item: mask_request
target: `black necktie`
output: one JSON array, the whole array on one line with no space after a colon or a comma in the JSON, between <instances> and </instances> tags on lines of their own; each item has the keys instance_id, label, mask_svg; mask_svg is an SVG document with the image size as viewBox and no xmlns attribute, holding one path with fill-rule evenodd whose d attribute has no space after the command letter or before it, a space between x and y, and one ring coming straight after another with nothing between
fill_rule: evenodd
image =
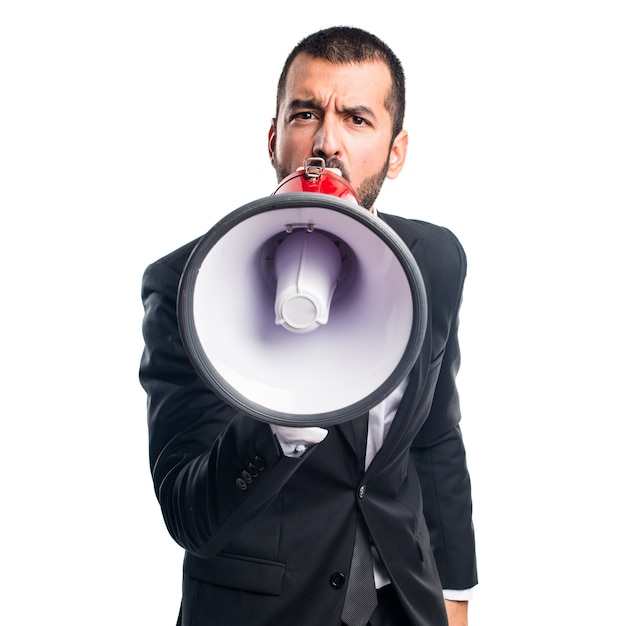
<instances>
[{"instance_id":1,"label":"black necktie","mask_svg":"<svg viewBox=\"0 0 626 626\"><path fill-rule=\"evenodd\" d=\"M358 512L356 532L347 590L342 615L342 621L349 626L365 626L377 605L377 595L373 575L373 563L368 531L362 517ZM368 424L368 414L355 419L352 423L360 459L364 469Z\"/></svg>"}]
</instances>

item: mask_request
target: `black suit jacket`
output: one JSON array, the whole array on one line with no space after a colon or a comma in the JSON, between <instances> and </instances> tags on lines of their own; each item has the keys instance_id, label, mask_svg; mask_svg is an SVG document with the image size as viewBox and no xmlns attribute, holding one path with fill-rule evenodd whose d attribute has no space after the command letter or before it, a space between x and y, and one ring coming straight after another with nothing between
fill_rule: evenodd
<instances>
[{"instance_id":1,"label":"black suit jacket","mask_svg":"<svg viewBox=\"0 0 626 626\"><path fill-rule=\"evenodd\" d=\"M180 341L176 315L176 294L182 271L195 241L151 265L144 274L143 287L145 347L139 377L148 395L150 463L156 492L169 533L185 550L181 621L183 625L273 626L291 624L302 626L340 625L358 506L363 513L373 541L402 604L414 624L433 626L447 624L440 588L469 589L477 582L469 478L459 424L460 412L455 380L460 358L456 327L466 269L465 253L451 231L423 222L381 215L411 249L422 271L428 298L428 324L425 340L387 439L364 475L359 469L350 423L330 427L326 439L297 460L283 456L269 426L246 416L223 403L197 376ZM355 496L361 484L367 487L363 499Z\"/></svg>"}]
</instances>

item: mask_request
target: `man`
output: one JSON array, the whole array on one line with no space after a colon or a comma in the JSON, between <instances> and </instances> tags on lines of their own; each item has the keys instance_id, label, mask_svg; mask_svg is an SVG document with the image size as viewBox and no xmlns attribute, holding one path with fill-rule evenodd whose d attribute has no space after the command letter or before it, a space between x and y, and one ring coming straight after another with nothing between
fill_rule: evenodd
<instances>
[{"instance_id":1,"label":"man","mask_svg":"<svg viewBox=\"0 0 626 626\"><path fill-rule=\"evenodd\" d=\"M176 316L176 293L183 267L196 241L176 251L147 268L143 285L145 349L139 373L147 393L151 470L168 531L185 550L183 592L179 624L199 626L339 626L344 623L378 626L461 626L467 623L467 594L477 582L469 479L459 425L460 415L455 379L459 361L457 323L466 266L463 248L449 230L426 223L379 214L407 243L422 270L428 298L429 318L425 341L410 376L370 413L365 460L359 459L351 423L323 428L300 428L269 425L251 418L224 404L197 376L180 341ZM408 137L403 125L405 91L403 69L391 50L376 37L357 29L342 27L323 30L303 40L288 57L278 84L276 112L268 136L269 155L280 182L310 157L323 157L327 167L339 168L356 190L361 205L375 213L374 203L385 178L395 178L404 166ZM372 558L361 576L350 574L357 537L365 538ZM352 603L352 585L362 578L369 588L368 599ZM355 617L351 612L368 605L366 616Z\"/></svg>"}]
</instances>

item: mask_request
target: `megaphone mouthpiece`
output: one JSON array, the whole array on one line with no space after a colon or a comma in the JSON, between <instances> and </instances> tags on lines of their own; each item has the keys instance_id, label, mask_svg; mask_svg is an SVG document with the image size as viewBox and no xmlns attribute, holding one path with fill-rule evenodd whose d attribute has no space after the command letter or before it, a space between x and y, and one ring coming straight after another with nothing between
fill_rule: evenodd
<instances>
[{"instance_id":1,"label":"megaphone mouthpiece","mask_svg":"<svg viewBox=\"0 0 626 626\"><path fill-rule=\"evenodd\" d=\"M360 206L357 193L348 181L342 176L341 171L335 168L326 168L324 159L320 157L310 157L304 161L304 165L282 180L274 192L274 195L297 192L318 193L325 194L348 201Z\"/></svg>"}]
</instances>

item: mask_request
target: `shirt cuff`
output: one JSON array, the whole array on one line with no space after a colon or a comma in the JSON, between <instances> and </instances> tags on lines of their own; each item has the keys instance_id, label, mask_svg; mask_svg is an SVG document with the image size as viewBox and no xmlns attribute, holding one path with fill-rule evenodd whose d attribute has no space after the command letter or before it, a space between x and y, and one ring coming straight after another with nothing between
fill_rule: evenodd
<instances>
[{"instance_id":1,"label":"shirt cuff","mask_svg":"<svg viewBox=\"0 0 626 626\"><path fill-rule=\"evenodd\" d=\"M469 589L459 590L444 589L443 592L444 598L448 600L459 601L468 601L473 599L473 593L475 586Z\"/></svg>"},{"instance_id":2,"label":"shirt cuff","mask_svg":"<svg viewBox=\"0 0 626 626\"><path fill-rule=\"evenodd\" d=\"M284 444L279 441L284 455L290 458L300 458L306 451L308 449L306 445L302 444Z\"/></svg>"}]
</instances>

